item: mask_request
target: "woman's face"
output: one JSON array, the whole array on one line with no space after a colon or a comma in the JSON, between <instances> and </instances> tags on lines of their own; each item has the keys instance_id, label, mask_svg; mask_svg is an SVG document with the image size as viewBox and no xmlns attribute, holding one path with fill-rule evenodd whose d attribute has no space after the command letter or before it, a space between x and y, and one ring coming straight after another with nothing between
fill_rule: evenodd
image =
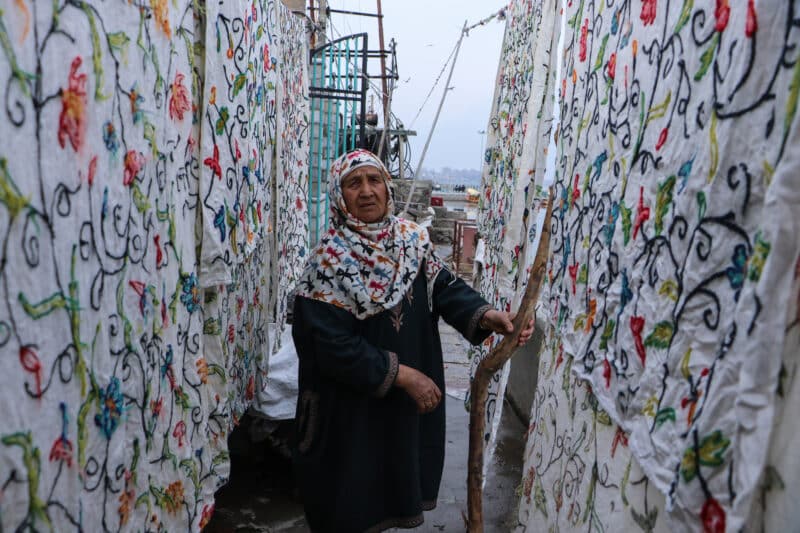
<instances>
[{"instance_id":1,"label":"woman's face","mask_svg":"<svg viewBox=\"0 0 800 533\"><path fill-rule=\"evenodd\" d=\"M388 194L387 187L382 174L378 168L371 166L363 166L352 171L343 178L341 183L342 193L348 212L361 221L367 223L373 223L382 220L386 214Z\"/></svg>"}]
</instances>

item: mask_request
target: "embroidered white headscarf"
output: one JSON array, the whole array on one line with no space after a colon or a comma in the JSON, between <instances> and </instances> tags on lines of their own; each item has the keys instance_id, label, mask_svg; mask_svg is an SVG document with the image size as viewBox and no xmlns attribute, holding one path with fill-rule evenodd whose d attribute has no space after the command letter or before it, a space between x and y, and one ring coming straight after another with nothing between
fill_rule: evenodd
<instances>
[{"instance_id":1,"label":"embroidered white headscarf","mask_svg":"<svg viewBox=\"0 0 800 533\"><path fill-rule=\"evenodd\" d=\"M368 150L359 149L339 157L331 166L328 195L330 202L329 229L311 253L297 289L297 295L329 303L349 311L359 319L370 317L397 305L408 291L424 265L428 288L428 305L432 306L433 283L444 264L435 254L427 230L413 222L396 217L389 184L390 176L382 162ZM347 210L341 187L342 179L355 169L364 166L372 166L380 170L387 188L387 210L382 220L372 223L365 223L356 218Z\"/></svg>"}]
</instances>

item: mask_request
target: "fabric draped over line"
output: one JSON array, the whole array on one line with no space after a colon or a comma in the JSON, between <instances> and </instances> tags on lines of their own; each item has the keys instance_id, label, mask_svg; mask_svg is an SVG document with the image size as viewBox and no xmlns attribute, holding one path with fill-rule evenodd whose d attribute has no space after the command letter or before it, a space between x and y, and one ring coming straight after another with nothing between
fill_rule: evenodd
<instances>
[{"instance_id":1,"label":"fabric draped over line","mask_svg":"<svg viewBox=\"0 0 800 533\"><path fill-rule=\"evenodd\" d=\"M203 215L203 240L200 275L204 287L230 283L234 266L250 255L254 246L265 237L266 227L263 211L271 208L271 179L276 131L276 91L266 89L277 85L277 31L262 27L263 38L258 40L249 31L265 14L258 11L242 13L248 7L244 4L222 2L210 5L206 14L208 24L205 34L203 113L201 119L201 139L202 165L200 169ZM257 69L247 66L259 64Z\"/></svg>"},{"instance_id":2,"label":"fabric draped over line","mask_svg":"<svg viewBox=\"0 0 800 533\"><path fill-rule=\"evenodd\" d=\"M519 0L510 5L491 124L512 142L520 131L546 133L554 125L553 145L538 153L526 196L496 194L521 185L509 178L500 180L507 168L533 168L489 146L484 174L485 192L479 219L489 259L483 292L513 301L513 272L524 272L531 256L514 261L507 244L532 238L533 221L522 235L506 214L522 210L525 220L535 220L538 188L552 175L555 198L548 279L538 316L546 318L546 335L531 414L519 515L519 530L553 529L737 531L743 529L789 530L796 524L797 460L787 451L800 435L786 408L798 395L800 267L798 172L797 63L783 61L800 37L792 22L793 5L767 10L753 2L684 2L682 10L664 2L546 2ZM531 113L525 99L503 94L538 94L536 73L547 78L544 100L556 99L551 111ZM519 153L536 142L528 137Z\"/></svg>"},{"instance_id":3,"label":"fabric draped over line","mask_svg":"<svg viewBox=\"0 0 800 533\"><path fill-rule=\"evenodd\" d=\"M287 317L288 294L295 288L306 263L309 231L308 204L310 142L309 136L310 105L308 83L308 46L304 18L284 14L280 19L277 39L280 45L276 105L277 125L275 169L274 173L276 185L275 212L276 226L272 234L271 286L275 288L274 293L275 322L275 335L272 343L274 355L281 347L281 340Z\"/></svg>"},{"instance_id":4,"label":"fabric draped over line","mask_svg":"<svg viewBox=\"0 0 800 533\"><path fill-rule=\"evenodd\" d=\"M478 229L485 242L484 261L479 289L482 295L498 309L506 311L516 310L524 293L538 242L537 222L546 193L541 186L551 133L549 121L538 121L534 118L551 114L553 78L548 66L550 62L552 28L555 18L552 2L512 2L506 11L507 20L489 123L487 129L488 135L482 172L482 193L478 206ZM485 437L484 468L491 463L509 371L509 363L493 377L489 390ZM470 372L473 377L480 362L503 337L494 335L486 343L470 350Z\"/></svg>"},{"instance_id":5,"label":"fabric draped over line","mask_svg":"<svg viewBox=\"0 0 800 533\"><path fill-rule=\"evenodd\" d=\"M422 272L427 280L429 309L432 305L434 282L444 264L435 254L427 231L413 222L394 216L394 203L390 192L388 171L375 155L365 150L357 150L341 156L331 164L328 192L330 200L329 229L311 253L305 270L298 284L297 295L331 304L348 311L360 320L393 308L402 300L418 275ZM387 189L387 216L378 222L364 223L353 216L347 209L341 187L341 180L355 169L367 166L379 169Z\"/></svg>"},{"instance_id":6,"label":"fabric draped over line","mask_svg":"<svg viewBox=\"0 0 800 533\"><path fill-rule=\"evenodd\" d=\"M0 365L4 378L0 406L4 416L0 436L0 529L70 527L91 530L198 530L211 520L214 490L227 481L229 462L226 439L231 428L259 390L268 359L268 322L279 320L268 305L274 280L263 266L272 260L281 279L298 279L307 231L303 205L278 216L273 208L277 189L280 203L295 195L305 198L307 158L307 41L304 27L278 2L219 1L199 9L193 2L154 0L143 5L35 2L17 2L0 12L0 138L0 235L4 244L0 261ZM276 158L276 123L296 125L281 138Z\"/></svg>"}]
</instances>

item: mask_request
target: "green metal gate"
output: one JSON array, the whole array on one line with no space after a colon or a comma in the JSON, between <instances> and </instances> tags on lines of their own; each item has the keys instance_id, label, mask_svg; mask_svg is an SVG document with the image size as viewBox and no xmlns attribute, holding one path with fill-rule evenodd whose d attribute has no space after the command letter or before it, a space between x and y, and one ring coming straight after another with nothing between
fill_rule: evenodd
<instances>
[{"instance_id":1,"label":"green metal gate","mask_svg":"<svg viewBox=\"0 0 800 533\"><path fill-rule=\"evenodd\" d=\"M309 93L311 101L311 112L309 192L309 240L312 247L327 229L329 207L327 193L328 174L331 163L341 154L361 146L364 142L366 97L368 83L367 70L368 49L366 32L339 38L311 51L310 65L311 71Z\"/></svg>"}]
</instances>

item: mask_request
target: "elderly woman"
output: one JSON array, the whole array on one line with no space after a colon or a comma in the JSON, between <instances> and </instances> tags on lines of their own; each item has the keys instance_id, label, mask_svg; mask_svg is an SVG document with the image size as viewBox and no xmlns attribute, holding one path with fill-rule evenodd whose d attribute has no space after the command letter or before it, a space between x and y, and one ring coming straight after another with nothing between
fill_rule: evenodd
<instances>
[{"instance_id":1,"label":"elderly woman","mask_svg":"<svg viewBox=\"0 0 800 533\"><path fill-rule=\"evenodd\" d=\"M311 254L295 299L293 336L299 358L299 394L294 455L295 470L309 525L315 531L347 532L380 531L393 527L412 528L423 523L422 511L435 508L443 468L445 440L444 372L438 324L440 316L475 345L493 333L513 333L512 315L496 310L460 279L453 275L435 254L425 228L395 216L387 171L376 155L359 149L337 159L331 167L329 188L330 204L330 229ZM533 322L520 335L520 345L531 336Z\"/></svg>"}]
</instances>

